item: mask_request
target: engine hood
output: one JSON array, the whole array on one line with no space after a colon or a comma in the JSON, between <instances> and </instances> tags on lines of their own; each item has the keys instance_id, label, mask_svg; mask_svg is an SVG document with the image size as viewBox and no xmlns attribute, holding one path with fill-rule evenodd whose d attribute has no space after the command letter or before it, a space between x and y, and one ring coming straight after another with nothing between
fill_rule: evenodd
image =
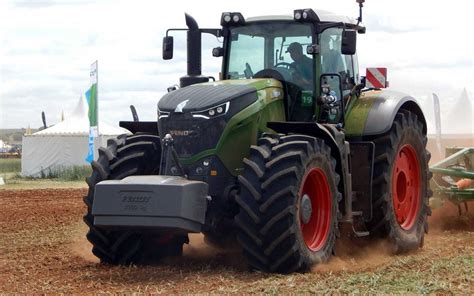
<instances>
[{"instance_id":1,"label":"engine hood","mask_svg":"<svg viewBox=\"0 0 474 296\"><path fill-rule=\"evenodd\" d=\"M180 112L185 113L205 110L230 101L234 100L238 98L238 104L241 108L249 105L257 100L257 91L264 88L271 86L278 82L271 79L253 79L251 80L228 80L210 83L197 84L185 87L169 93L163 96L158 103L158 109L163 112Z\"/></svg>"}]
</instances>

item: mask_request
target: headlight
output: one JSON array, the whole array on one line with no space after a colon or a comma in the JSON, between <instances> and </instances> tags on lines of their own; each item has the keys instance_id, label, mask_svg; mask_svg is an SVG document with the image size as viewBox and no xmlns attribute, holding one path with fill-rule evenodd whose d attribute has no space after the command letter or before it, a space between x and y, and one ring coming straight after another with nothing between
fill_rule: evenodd
<instances>
[{"instance_id":1,"label":"headlight","mask_svg":"<svg viewBox=\"0 0 474 296\"><path fill-rule=\"evenodd\" d=\"M162 118L170 117L169 116L170 112L168 112L158 111L158 120Z\"/></svg>"},{"instance_id":2,"label":"headlight","mask_svg":"<svg viewBox=\"0 0 474 296\"><path fill-rule=\"evenodd\" d=\"M192 112L192 116L195 118L200 118L209 119L214 118L218 116L226 114L229 110L230 102L227 102L220 105L201 111L196 112Z\"/></svg>"}]
</instances>

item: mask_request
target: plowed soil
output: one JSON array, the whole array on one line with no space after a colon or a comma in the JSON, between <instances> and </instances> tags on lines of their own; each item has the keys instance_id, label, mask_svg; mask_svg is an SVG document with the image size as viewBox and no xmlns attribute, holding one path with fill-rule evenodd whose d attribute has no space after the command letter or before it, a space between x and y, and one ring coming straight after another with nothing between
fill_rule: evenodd
<instances>
[{"instance_id":1,"label":"plowed soil","mask_svg":"<svg viewBox=\"0 0 474 296\"><path fill-rule=\"evenodd\" d=\"M191 235L191 244L186 247L184 257L168 259L158 266L130 266L122 267L101 265L90 251L91 245L84 239L87 228L82 221L85 208L82 201L86 189L40 189L36 190L0 190L0 293L129 293L133 292L170 294L227 293L407 293L474 294L474 213L470 213L458 217L457 208L449 207L435 211L430 224L430 232L425 238L425 248L411 254L400 256L391 256L383 242L344 238L339 241L336 255L326 264L319 264L311 273L284 275L265 274L248 270L238 248L227 250L221 250L205 245L200 235Z\"/></svg>"}]
</instances>

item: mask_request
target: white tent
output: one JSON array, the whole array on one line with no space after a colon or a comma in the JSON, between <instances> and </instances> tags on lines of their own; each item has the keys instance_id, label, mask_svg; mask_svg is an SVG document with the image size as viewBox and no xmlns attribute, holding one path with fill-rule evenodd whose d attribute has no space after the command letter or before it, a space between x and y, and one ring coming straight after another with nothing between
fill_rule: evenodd
<instances>
[{"instance_id":1,"label":"white tent","mask_svg":"<svg viewBox=\"0 0 474 296\"><path fill-rule=\"evenodd\" d=\"M81 98L72 115L53 126L30 135L23 136L22 150L21 173L24 176L39 177L44 174L72 166L83 166L88 164L85 160L88 153L89 124L85 99ZM105 146L108 139L113 138L128 131L124 129L114 127L104 122L99 121L99 136L96 141L95 159L98 157L97 150L99 146Z\"/></svg>"},{"instance_id":2,"label":"white tent","mask_svg":"<svg viewBox=\"0 0 474 296\"><path fill-rule=\"evenodd\" d=\"M451 109L444 118L443 124L447 127L445 129L443 125L443 129L447 131L447 133L454 134L474 134L474 121L473 117L474 113L474 102L469 96L466 88L464 88L461 94L455 101L451 103Z\"/></svg>"}]
</instances>

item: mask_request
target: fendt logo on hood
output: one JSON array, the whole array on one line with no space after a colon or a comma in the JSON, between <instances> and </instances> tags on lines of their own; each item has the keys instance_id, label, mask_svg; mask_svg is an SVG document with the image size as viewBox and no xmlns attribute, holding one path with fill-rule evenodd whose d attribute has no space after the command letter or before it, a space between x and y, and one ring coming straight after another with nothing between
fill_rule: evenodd
<instances>
[{"instance_id":1,"label":"fendt logo on hood","mask_svg":"<svg viewBox=\"0 0 474 296\"><path fill-rule=\"evenodd\" d=\"M183 109L189 101L189 100L190 99L186 100L178 104L177 107L176 107L174 112L179 113L183 113Z\"/></svg>"},{"instance_id":2,"label":"fendt logo on hood","mask_svg":"<svg viewBox=\"0 0 474 296\"><path fill-rule=\"evenodd\" d=\"M169 133L170 134L173 136L189 136L193 134L194 132L191 130L170 130Z\"/></svg>"}]
</instances>

